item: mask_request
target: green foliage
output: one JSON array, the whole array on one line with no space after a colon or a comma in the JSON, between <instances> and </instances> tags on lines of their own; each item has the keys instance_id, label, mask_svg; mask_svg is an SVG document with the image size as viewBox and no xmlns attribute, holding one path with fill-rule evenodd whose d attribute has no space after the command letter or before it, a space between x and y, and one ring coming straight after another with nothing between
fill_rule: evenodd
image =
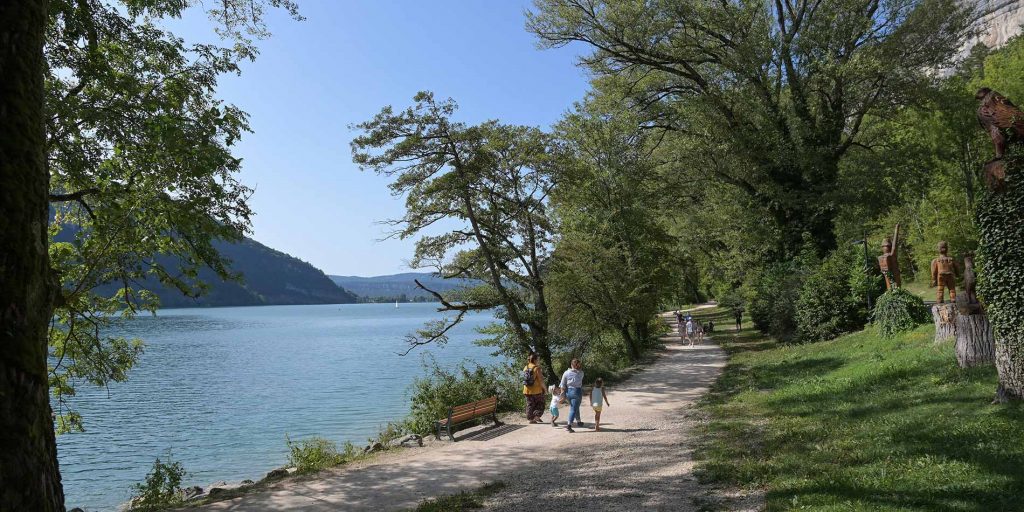
<instances>
[{"instance_id":1,"label":"green foliage","mask_svg":"<svg viewBox=\"0 0 1024 512\"><path fill-rule=\"evenodd\" d=\"M1024 408L1020 405L990 406L997 375L993 367L962 369L956 365L952 344L935 347L931 325L885 340L870 329L829 342L793 346L774 343L757 334L720 338L731 359L699 410L708 418L698 428L700 442L696 455L698 476L703 482L763 490L766 510L861 510L868 511L947 510L1016 510L1024 487L1024 443Z\"/></svg>"},{"instance_id":2,"label":"green foliage","mask_svg":"<svg viewBox=\"0 0 1024 512\"><path fill-rule=\"evenodd\" d=\"M129 318L141 311L155 311L160 301L144 288L156 283L193 297L207 288L196 276L200 268L209 267L218 278L236 278L212 244L216 239L239 240L248 230L251 211L247 202L252 190L236 180L242 162L231 151L249 127L246 112L215 98L220 75L239 72L238 62L253 59L257 52L251 39L269 35L263 22L265 7L284 8L296 19L301 19L292 0L227 0L206 11L219 24L220 41L188 44L162 27L161 18L179 18L195 1L139 1L51 1L44 50L45 63L46 151L50 181L51 222L50 264L60 284L50 339L50 386L57 402L57 430L82 430L81 416L67 408L66 397L74 393L74 383L82 380L100 385L124 380L142 352L139 341L102 335L113 318Z\"/></svg>"},{"instance_id":3,"label":"green foliage","mask_svg":"<svg viewBox=\"0 0 1024 512\"><path fill-rule=\"evenodd\" d=\"M497 395L499 411L521 410L525 405L518 369L504 366L484 366L463 362L451 370L444 369L431 359L426 359L424 364L425 368L425 375L416 379L411 386L411 404L410 413L406 420L406 426L409 431L422 435L433 434L436 420L447 417L448 408Z\"/></svg>"},{"instance_id":4,"label":"green foliage","mask_svg":"<svg viewBox=\"0 0 1024 512\"><path fill-rule=\"evenodd\" d=\"M980 277L978 292L987 305L987 311L997 338L1014 347L1015 351L1024 349L1020 344L1024 337L1024 221L1024 151L1014 147L1006 157L1006 190L1002 193L987 193L978 210L978 222L982 237L981 252L984 267Z\"/></svg>"},{"instance_id":5,"label":"green foliage","mask_svg":"<svg viewBox=\"0 0 1024 512\"><path fill-rule=\"evenodd\" d=\"M354 126L361 132L351 143L354 162L361 168L391 178L390 190L406 198L406 214L392 222L399 238L419 237L411 267L433 266L442 277L477 280L490 290L473 300L442 302L442 310L452 312L452 317L429 323L409 339L411 347L448 341L447 332L471 311L498 310L521 354L535 350L548 368L551 356L547 305L544 297L545 277L541 269L550 249L554 228L546 202L552 188L552 137L533 127L506 125L493 120L472 126L453 120L458 105L451 99L436 102L431 92L419 92L413 99L415 105L398 112L386 106L371 120ZM423 233L443 221L450 229L437 235Z\"/></svg>"},{"instance_id":6,"label":"green foliage","mask_svg":"<svg viewBox=\"0 0 1024 512\"><path fill-rule=\"evenodd\" d=\"M804 269L795 261L785 261L770 265L756 277L752 289L748 313L755 326L760 330L780 340L791 340L797 329L797 307L804 278Z\"/></svg>"},{"instance_id":7,"label":"green foliage","mask_svg":"<svg viewBox=\"0 0 1024 512\"><path fill-rule=\"evenodd\" d=\"M507 486L502 482L492 482L472 491L464 491L454 494L426 500L418 505L414 512L458 512L468 510L474 510L483 509L485 505L484 501L489 497L499 492Z\"/></svg>"},{"instance_id":8,"label":"green foliage","mask_svg":"<svg viewBox=\"0 0 1024 512\"><path fill-rule=\"evenodd\" d=\"M341 453L334 442L321 437L316 436L298 441L292 441L286 434L286 443L289 450L288 464L297 468L300 473L312 473L355 459L360 453L351 442L346 442Z\"/></svg>"},{"instance_id":9,"label":"green foliage","mask_svg":"<svg viewBox=\"0 0 1024 512\"><path fill-rule=\"evenodd\" d=\"M629 359L638 359L651 334L648 325L659 311L660 304L681 280L681 261L674 253L675 243L660 215L663 197L654 162L645 149L650 142L634 116L621 112L603 113L592 103L584 103L563 119L555 130L562 141L563 165L557 169L552 199L560 235L548 268L547 300L550 304L554 330L563 338L578 339L599 337L605 332L616 333Z\"/></svg>"},{"instance_id":10,"label":"green foliage","mask_svg":"<svg viewBox=\"0 0 1024 512\"><path fill-rule=\"evenodd\" d=\"M731 189L734 196L744 198L768 216L754 217L777 228L779 237L770 246L791 257L798 250L804 232L809 233L819 256L837 246L833 226L840 200L861 190L839 188L841 168L847 158L878 138L864 126L872 118L918 102L933 81L931 70L946 66L967 37L971 9L951 0L897 0L884 6L852 0L826 1L806 10L779 2L606 1L537 0L526 24L547 48L582 42L593 50L579 59L595 76L595 95L609 104L627 105L641 116L645 126L664 135L665 160L672 162L694 183L710 183ZM834 91L843 91L839 101Z\"/></svg>"},{"instance_id":11,"label":"green foliage","mask_svg":"<svg viewBox=\"0 0 1024 512\"><path fill-rule=\"evenodd\" d=\"M853 285L864 286L866 279L863 261L853 249L842 248L835 251L823 260L822 264L809 275L802 285L796 307L797 339L803 342L812 342L832 339L842 334L859 329L867 322L867 312L864 304L854 292Z\"/></svg>"},{"instance_id":12,"label":"green foliage","mask_svg":"<svg viewBox=\"0 0 1024 512\"><path fill-rule=\"evenodd\" d=\"M879 335L885 338L892 338L900 333L911 330L920 325L929 321L929 313L922 299L901 288L896 288L886 292L877 301L874 312L874 321Z\"/></svg>"},{"instance_id":13,"label":"green foliage","mask_svg":"<svg viewBox=\"0 0 1024 512\"><path fill-rule=\"evenodd\" d=\"M135 494L130 502L129 508L130 512L145 512L159 510L181 504L183 500L181 484L187 474L181 462L172 460L169 454L163 462L159 457L155 460L152 469L146 476L144 482L135 484L134 488Z\"/></svg>"},{"instance_id":14,"label":"green foliage","mask_svg":"<svg viewBox=\"0 0 1024 512\"><path fill-rule=\"evenodd\" d=\"M387 447L394 441L400 438L408 433L408 426L403 422L396 422L390 421L381 427L375 438L368 439L368 443L380 443L382 446Z\"/></svg>"}]
</instances>

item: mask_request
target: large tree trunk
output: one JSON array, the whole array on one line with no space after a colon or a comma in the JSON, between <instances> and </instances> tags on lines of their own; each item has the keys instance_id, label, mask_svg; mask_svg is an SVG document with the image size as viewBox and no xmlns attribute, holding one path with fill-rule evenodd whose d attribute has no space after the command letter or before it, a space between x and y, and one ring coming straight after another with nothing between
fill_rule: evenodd
<instances>
[{"instance_id":1,"label":"large tree trunk","mask_svg":"<svg viewBox=\"0 0 1024 512\"><path fill-rule=\"evenodd\" d=\"M955 304L937 304L930 308L935 326L935 333L934 342L939 343L955 338L957 334L956 327L957 327L956 320L957 315Z\"/></svg>"},{"instance_id":2,"label":"large tree trunk","mask_svg":"<svg viewBox=\"0 0 1024 512\"><path fill-rule=\"evenodd\" d=\"M552 353L545 335L543 336L536 336L534 341L536 349L541 361L548 384L553 384L557 385L560 378L553 366Z\"/></svg>"},{"instance_id":3,"label":"large tree trunk","mask_svg":"<svg viewBox=\"0 0 1024 512\"><path fill-rule=\"evenodd\" d=\"M619 329L623 342L627 349L627 353L631 361L636 361L639 357L635 342L630 332L630 328L629 324L620 324Z\"/></svg>"},{"instance_id":4,"label":"large tree trunk","mask_svg":"<svg viewBox=\"0 0 1024 512\"><path fill-rule=\"evenodd\" d=\"M972 314L961 314L957 315L955 320L956 328L956 341L955 348L957 360L960 367L967 367L992 364L995 358L995 352L993 332L986 315L982 313Z\"/></svg>"},{"instance_id":5,"label":"large tree trunk","mask_svg":"<svg viewBox=\"0 0 1024 512\"><path fill-rule=\"evenodd\" d=\"M64 510L64 500L57 460L52 414L49 402L47 366L47 329L51 316L56 285L52 282L47 250L48 198L49 179L45 157L44 109L44 60L42 51L48 10L46 0L7 0L0 3L0 510L44 512Z\"/></svg>"},{"instance_id":6,"label":"large tree trunk","mask_svg":"<svg viewBox=\"0 0 1024 512\"><path fill-rule=\"evenodd\" d=\"M993 329L995 340L995 360L999 378L995 401L1024 400L1024 221L1024 183L1020 183L1024 175L1024 156L1020 147L1013 147L1004 159L1006 177L1004 190L988 192L977 210L981 249L984 259L984 279L979 280L979 293L985 300L987 313Z\"/></svg>"}]
</instances>

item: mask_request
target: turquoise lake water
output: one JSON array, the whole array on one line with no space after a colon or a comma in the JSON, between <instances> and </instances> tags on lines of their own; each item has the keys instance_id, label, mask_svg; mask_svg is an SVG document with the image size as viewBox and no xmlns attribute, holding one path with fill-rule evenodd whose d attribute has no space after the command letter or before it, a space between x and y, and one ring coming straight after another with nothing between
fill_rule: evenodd
<instances>
[{"instance_id":1,"label":"turquoise lake water","mask_svg":"<svg viewBox=\"0 0 1024 512\"><path fill-rule=\"evenodd\" d=\"M457 328L446 346L417 349L404 358L396 353L406 350L405 336L429 321L443 318L432 304L354 304L350 305L280 306L162 310L156 317L139 317L118 328L124 335L143 339L147 347L139 364L131 371L128 381L102 389L82 382L72 404L83 415L86 432L58 436L58 454L68 508L79 506L91 511L113 510L129 498L132 484L143 480L155 458L169 452L189 471L188 486L258 478L287 461L286 433L294 440L318 434L340 444L347 440L362 447L384 422L402 418L408 411L408 386L423 373L423 354L430 353L441 365L450 367L465 359L485 363L495 362L488 349L471 344L478 335L473 329L491 322L490 315L474 315Z\"/></svg>"}]
</instances>

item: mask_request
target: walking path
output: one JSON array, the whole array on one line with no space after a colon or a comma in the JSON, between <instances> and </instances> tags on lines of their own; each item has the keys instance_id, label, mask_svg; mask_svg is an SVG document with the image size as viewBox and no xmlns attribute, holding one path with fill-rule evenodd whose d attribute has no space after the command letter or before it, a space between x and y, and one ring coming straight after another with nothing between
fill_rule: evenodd
<instances>
[{"instance_id":1,"label":"walking path","mask_svg":"<svg viewBox=\"0 0 1024 512\"><path fill-rule=\"evenodd\" d=\"M683 410L705 392L725 364L725 354L716 346L708 344L682 348L676 333L664 338L668 348L651 366L617 386L608 386L610 406L604 409L601 433L592 431L593 412L586 403L580 408L587 426L573 433L545 424L529 425L522 416L502 427L483 429L454 443L436 443L425 448L412 448L387 453L366 463L322 472L314 477L285 480L266 490L206 506L202 510L239 512L277 510L302 511L365 510L382 511L411 509L426 498L472 489L500 479L508 486L488 500L488 509L514 511L540 508L556 510L665 510L682 511L695 509L689 497L698 490L692 472L690 420ZM568 410L563 408L560 424L564 425Z\"/></svg>"}]
</instances>

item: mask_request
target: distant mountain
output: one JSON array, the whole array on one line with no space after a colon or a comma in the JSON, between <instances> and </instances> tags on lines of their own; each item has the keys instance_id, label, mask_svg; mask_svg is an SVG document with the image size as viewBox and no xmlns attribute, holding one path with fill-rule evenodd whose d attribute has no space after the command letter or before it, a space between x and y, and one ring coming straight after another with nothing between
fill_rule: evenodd
<instances>
[{"instance_id":1,"label":"distant mountain","mask_svg":"<svg viewBox=\"0 0 1024 512\"><path fill-rule=\"evenodd\" d=\"M213 244L223 256L231 261L231 271L243 273L243 282L223 281L210 269L204 267L199 273L199 279L210 285L209 291L197 299L186 297L180 291L168 288L154 281L150 280L144 284L160 297L162 308L274 305L340 304L357 302L357 297L346 290L337 286L320 270L310 264L247 238L237 243L218 241ZM164 260L164 265L171 265L172 261Z\"/></svg>"},{"instance_id":2,"label":"distant mountain","mask_svg":"<svg viewBox=\"0 0 1024 512\"><path fill-rule=\"evenodd\" d=\"M418 279L426 286L434 291L443 292L476 283L472 280L460 279L444 279L430 273L407 272L398 274L369 277L328 275L335 284L363 298L374 298L396 300L405 300L428 299L433 298L429 293L417 287L414 280Z\"/></svg>"}]
</instances>

